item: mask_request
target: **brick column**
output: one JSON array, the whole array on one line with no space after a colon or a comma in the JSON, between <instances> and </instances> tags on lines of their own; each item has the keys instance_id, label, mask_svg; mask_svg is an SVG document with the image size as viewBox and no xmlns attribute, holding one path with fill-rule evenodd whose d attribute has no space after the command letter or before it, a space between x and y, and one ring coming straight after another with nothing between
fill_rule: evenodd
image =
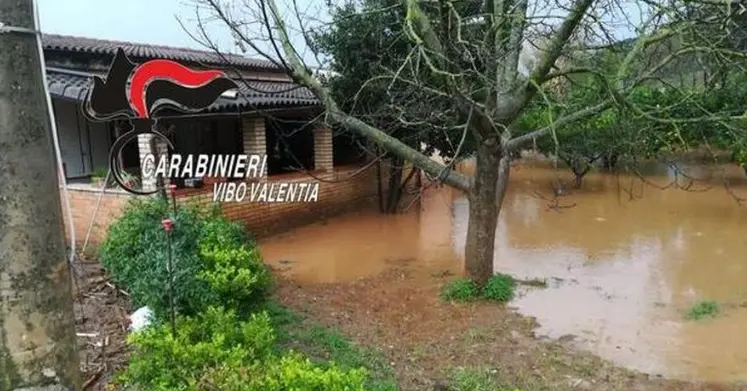
<instances>
[{"instance_id":1,"label":"brick column","mask_svg":"<svg viewBox=\"0 0 747 391\"><path fill-rule=\"evenodd\" d=\"M244 154L248 155L257 154L263 156L267 154L266 138L265 117L242 117L243 146ZM267 176L267 168L266 165L262 177Z\"/></svg>"},{"instance_id":2,"label":"brick column","mask_svg":"<svg viewBox=\"0 0 747 391\"><path fill-rule=\"evenodd\" d=\"M155 136L151 134L140 134L137 139L138 144L141 179L143 191L152 191L157 189L157 180L156 175L146 176L146 172L154 173L158 163L159 156L168 155L168 148L165 142L160 139L154 139ZM156 143L156 147L157 153L153 162L147 162L148 166L146 171L146 164L145 160L146 156L151 155L152 151L151 145L152 141ZM164 184L168 185L168 178L164 178Z\"/></svg>"},{"instance_id":3,"label":"brick column","mask_svg":"<svg viewBox=\"0 0 747 391\"><path fill-rule=\"evenodd\" d=\"M320 127L315 129L314 130L314 169L318 171L331 172L333 168L333 140L332 129L325 127Z\"/></svg>"}]
</instances>

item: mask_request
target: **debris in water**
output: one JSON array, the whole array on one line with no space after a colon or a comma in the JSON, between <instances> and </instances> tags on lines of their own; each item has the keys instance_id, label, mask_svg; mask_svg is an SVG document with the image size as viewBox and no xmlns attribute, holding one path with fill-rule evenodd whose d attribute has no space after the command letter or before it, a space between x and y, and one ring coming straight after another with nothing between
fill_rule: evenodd
<instances>
[{"instance_id":1,"label":"debris in water","mask_svg":"<svg viewBox=\"0 0 747 391\"><path fill-rule=\"evenodd\" d=\"M601 217L598 217L594 219L599 222L603 222L606 221L606 218Z\"/></svg>"}]
</instances>

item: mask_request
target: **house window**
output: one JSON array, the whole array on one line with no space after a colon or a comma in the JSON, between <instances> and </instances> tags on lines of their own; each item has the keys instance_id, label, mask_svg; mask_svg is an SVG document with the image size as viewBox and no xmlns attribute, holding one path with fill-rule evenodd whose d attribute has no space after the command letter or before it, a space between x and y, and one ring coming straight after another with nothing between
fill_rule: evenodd
<instances>
[{"instance_id":1,"label":"house window","mask_svg":"<svg viewBox=\"0 0 747 391\"><path fill-rule=\"evenodd\" d=\"M366 141L347 132L335 131L333 138L333 163L335 167L339 166L356 165L365 163L367 159L367 153L364 147Z\"/></svg>"},{"instance_id":2,"label":"house window","mask_svg":"<svg viewBox=\"0 0 747 391\"><path fill-rule=\"evenodd\" d=\"M297 121L274 118L268 118L266 122L267 172L270 175L314 169L314 149L313 126L306 121Z\"/></svg>"},{"instance_id":3,"label":"house window","mask_svg":"<svg viewBox=\"0 0 747 391\"><path fill-rule=\"evenodd\" d=\"M241 154L243 150L242 131L240 120L233 118L228 119L220 119L212 120L205 126L200 148L202 152L206 154Z\"/></svg>"}]
</instances>

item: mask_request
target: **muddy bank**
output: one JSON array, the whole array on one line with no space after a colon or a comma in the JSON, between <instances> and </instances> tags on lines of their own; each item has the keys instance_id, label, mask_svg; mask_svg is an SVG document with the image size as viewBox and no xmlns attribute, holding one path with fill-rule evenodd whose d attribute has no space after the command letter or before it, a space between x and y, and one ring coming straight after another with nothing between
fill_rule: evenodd
<instances>
[{"instance_id":1,"label":"muddy bank","mask_svg":"<svg viewBox=\"0 0 747 391\"><path fill-rule=\"evenodd\" d=\"M448 278L449 272L426 274L404 261L377 276L344 283L299 284L286 279L280 280L277 296L280 303L330 327L338 328L356 342L382 350L386 354L402 391L431 390L449 384L449 377L455 368L463 367L488 371L498 384L527 390L664 390L670 391L742 390L746 386L669 380L624 369L591 354L579 352L568 345L572 338L563 338L559 341L542 340L535 335L536 320L518 314L509 307L480 303L458 305L441 302L438 298L438 289Z\"/></svg>"}]
</instances>

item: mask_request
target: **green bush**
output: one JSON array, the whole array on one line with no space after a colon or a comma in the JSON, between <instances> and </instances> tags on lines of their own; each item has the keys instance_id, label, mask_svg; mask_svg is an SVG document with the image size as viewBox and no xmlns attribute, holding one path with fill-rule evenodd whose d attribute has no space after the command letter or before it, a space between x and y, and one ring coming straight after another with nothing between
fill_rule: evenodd
<instances>
[{"instance_id":1,"label":"green bush","mask_svg":"<svg viewBox=\"0 0 747 391\"><path fill-rule=\"evenodd\" d=\"M160 221L168 217L175 221L172 236L172 260L174 267L174 292L176 308L180 314L195 316L210 305L237 304L243 300L258 300L267 288L268 275L250 237L246 235L238 224L230 222L215 213L207 213L193 206L180 206L175 216L167 201L161 199L133 200L127 207L120 219L111 225L99 251L99 260L115 282L128 290L135 306L149 306L159 318L168 310L167 238Z\"/></svg>"},{"instance_id":2,"label":"green bush","mask_svg":"<svg viewBox=\"0 0 747 391\"><path fill-rule=\"evenodd\" d=\"M720 306L718 302L711 300L706 300L704 301L700 301L694 304L689 310L686 316L687 319L692 320L700 320L706 318L711 318L716 316L720 311Z\"/></svg>"},{"instance_id":3,"label":"green bush","mask_svg":"<svg viewBox=\"0 0 747 391\"><path fill-rule=\"evenodd\" d=\"M133 385L149 390L193 390L200 381L204 371L210 370L212 366L226 367L237 370L254 360L262 360L269 356L275 337L266 314L255 314L245 322L240 322L234 312L211 307L201 315L194 318L180 316L177 322L177 335L172 337L170 325L160 324L130 335L128 341L134 347L127 370L118 377L118 383Z\"/></svg>"},{"instance_id":4,"label":"green bush","mask_svg":"<svg viewBox=\"0 0 747 391\"><path fill-rule=\"evenodd\" d=\"M482 297L488 300L502 302L508 302L514 297L515 287L516 284L514 278L508 275L499 273L490 278L486 284L482 287Z\"/></svg>"},{"instance_id":5,"label":"green bush","mask_svg":"<svg viewBox=\"0 0 747 391\"><path fill-rule=\"evenodd\" d=\"M462 302L473 300L477 297L479 290L477 285L472 279L458 279L448 282L443 288L440 295L443 300Z\"/></svg>"},{"instance_id":6,"label":"green bush","mask_svg":"<svg viewBox=\"0 0 747 391\"><path fill-rule=\"evenodd\" d=\"M253 313L246 321L242 321L233 311L211 307L198 317L179 317L177 324L177 335L173 338L169 325L162 324L131 335L129 341L135 347L128 367L117 379L117 383L126 386L135 386L139 389L155 391L190 391L213 390L242 391L277 391L292 390L347 391L362 390L366 375L364 370L342 370L333 365L326 368L316 367L307 359L295 353L280 357L274 353L275 335L267 312Z\"/></svg>"},{"instance_id":7,"label":"green bush","mask_svg":"<svg viewBox=\"0 0 747 391\"><path fill-rule=\"evenodd\" d=\"M481 287L469 278L463 278L450 281L442 288L440 295L443 300L461 302L465 302L480 299L501 302L507 302L514 298L516 282L511 276L499 273L490 277L487 283Z\"/></svg>"},{"instance_id":8,"label":"green bush","mask_svg":"<svg viewBox=\"0 0 747 391\"><path fill-rule=\"evenodd\" d=\"M192 391L215 390L240 391L362 391L368 375L364 369L344 369L332 363L318 366L295 352L281 356L270 317L266 311L259 311L271 282L269 271L264 265L254 241L235 223L230 222L215 213L205 213L197 208L182 205L175 214L165 200L151 199L131 202L119 220L110 227L107 238L100 248L100 260L115 282L127 288L136 306L147 305L153 309L157 317L155 325L128 337L133 349L128 368L116 378L118 384L138 390L159 391ZM167 216L174 220L172 239L173 262L175 266L175 295L177 310L176 335L172 335L171 325L164 321L168 309L167 240L161 222Z\"/></svg>"},{"instance_id":9,"label":"green bush","mask_svg":"<svg viewBox=\"0 0 747 391\"><path fill-rule=\"evenodd\" d=\"M270 284L269 272L262 262L261 256L257 248L244 245L236 247L224 247L219 244L214 244L209 240L201 242L200 249L200 254L205 264L205 268L196 275L198 279L206 282L212 291L221 298L224 305L230 308L241 308L245 306L260 303Z\"/></svg>"}]
</instances>

